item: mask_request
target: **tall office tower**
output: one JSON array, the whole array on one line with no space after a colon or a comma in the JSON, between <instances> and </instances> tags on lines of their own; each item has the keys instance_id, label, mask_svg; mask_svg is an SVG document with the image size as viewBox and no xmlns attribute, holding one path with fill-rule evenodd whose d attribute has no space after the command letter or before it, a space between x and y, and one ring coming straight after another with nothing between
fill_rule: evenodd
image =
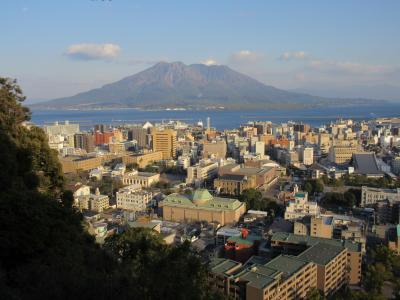
<instances>
[{"instance_id":1,"label":"tall office tower","mask_svg":"<svg viewBox=\"0 0 400 300\"><path fill-rule=\"evenodd\" d=\"M210 125L211 127L210 121L210 117L207 117L207 130L210 131Z\"/></svg>"},{"instance_id":2,"label":"tall office tower","mask_svg":"<svg viewBox=\"0 0 400 300\"><path fill-rule=\"evenodd\" d=\"M314 152L312 147L306 147L302 149L302 155L303 164L306 165L312 165L313 163L313 154Z\"/></svg>"},{"instance_id":3,"label":"tall office tower","mask_svg":"<svg viewBox=\"0 0 400 300\"><path fill-rule=\"evenodd\" d=\"M52 125L45 125L44 128L45 132L49 135L59 135L57 134L64 135L72 135L79 132L79 124L70 124L69 121L65 121L64 125L57 122L56 122Z\"/></svg>"},{"instance_id":4,"label":"tall office tower","mask_svg":"<svg viewBox=\"0 0 400 300\"><path fill-rule=\"evenodd\" d=\"M78 133L74 135L74 147L86 150L87 153L93 152L95 148L94 143L94 136L88 133Z\"/></svg>"},{"instance_id":5,"label":"tall office tower","mask_svg":"<svg viewBox=\"0 0 400 300\"><path fill-rule=\"evenodd\" d=\"M294 131L296 132L300 132L305 133L310 131L310 125L306 124L302 124L302 123L300 124L295 124L293 127Z\"/></svg>"},{"instance_id":6,"label":"tall office tower","mask_svg":"<svg viewBox=\"0 0 400 300\"><path fill-rule=\"evenodd\" d=\"M161 151L163 155L163 159L172 159L176 157L177 139L177 133L175 130L169 129L162 130L154 129L152 132L152 137L153 151Z\"/></svg>"},{"instance_id":7,"label":"tall office tower","mask_svg":"<svg viewBox=\"0 0 400 300\"><path fill-rule=\"evenodd\" d=\"M133 141L131 140L136 140L139 148L144 148L148 145L148 141L147 134L148 134L147 129L145 129L141 127L134 127L128 131L128 140Z\"/></svg>"}]
</instances>

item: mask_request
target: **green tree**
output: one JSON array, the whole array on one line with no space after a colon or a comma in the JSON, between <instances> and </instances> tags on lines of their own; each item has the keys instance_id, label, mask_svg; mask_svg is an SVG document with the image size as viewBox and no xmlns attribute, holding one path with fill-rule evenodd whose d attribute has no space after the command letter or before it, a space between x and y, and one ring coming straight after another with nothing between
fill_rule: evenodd
<instances>
[{"instance_id":1,"label":"green tree","mask_svg":"<svg viewBox=\"0 0 400 300\"><path fill-rule=\"evenodd\" d=\"M321 292L316 288L312 288L307 292L306 297L307 300L323 300L324 298Z\"/></svg>"},{"instance_id":2,"label":"green tree","mask_svg":"<svg viewBox=\"0 0 400 300\"><path fill-rule=\"evenodd\" d=\"M120 235L115 235L107 239L105 245L105 249L111 253L124 269L129 279L137 283L129 293L136 296L139 299L184 299L189 297L191 299L210 299L210 294L207 285L206 269L197 256L190 248L189 242L176 247L171 247L166 245L159 234L149 229L132 228Z\"/></svg>"}]
</instances>

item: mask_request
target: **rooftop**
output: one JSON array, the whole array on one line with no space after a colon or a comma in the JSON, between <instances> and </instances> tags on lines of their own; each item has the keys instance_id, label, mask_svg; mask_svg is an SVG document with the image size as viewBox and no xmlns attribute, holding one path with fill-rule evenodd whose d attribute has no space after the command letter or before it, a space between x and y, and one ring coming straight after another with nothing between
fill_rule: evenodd
<instances>
[{"instance_id":1,"label":"rooftop","mask_svg":"<svg viewBox=\"0 0 400 300\"><path fill-rule=\"evenodd\" d=\"M335 245L328 244L328 243L319 242L307 249L298 256L301 259L303 259L307 261L313 262L320 265L325 265L327 264L333 259L341 253L345 249L343 246Z\"/></svg>"}]
</instances>

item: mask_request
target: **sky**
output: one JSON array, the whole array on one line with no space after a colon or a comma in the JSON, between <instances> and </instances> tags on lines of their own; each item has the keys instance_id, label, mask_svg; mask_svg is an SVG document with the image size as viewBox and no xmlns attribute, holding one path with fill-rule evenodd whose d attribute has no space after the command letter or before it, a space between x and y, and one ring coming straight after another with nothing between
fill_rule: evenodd
<instances>
[{"instance_id":1,"label":"sky","mask_svg":"<svg viewBox=\"0 0 400 300\"><path fill-rule=\"evenodd\" d=\"M110 83L148 68L158 61L181 61L187 64L198 63L227 65L262 82L279 88L344 93L387 92L400 93L400 1L380 0L290 1L192 0L143 0L2 0L0 4L0 24L2 31L0 46L0 76L8 76L17 79L29 99L50 99L71 95Z\"/></svg>"}]
</instances>

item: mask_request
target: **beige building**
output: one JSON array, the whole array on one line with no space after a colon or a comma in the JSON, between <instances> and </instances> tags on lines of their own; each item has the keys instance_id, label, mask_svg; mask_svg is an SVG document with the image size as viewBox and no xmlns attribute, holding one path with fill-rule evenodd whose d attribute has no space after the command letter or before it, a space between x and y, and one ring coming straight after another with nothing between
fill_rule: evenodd
<instances>
[{"instance_id":1,"label":"beige building","mask_svg":"<svg viewBox=\"0 0 400 300\"><path fill-rule=\"evenodd\" d=\"M106 195L101 195L98 188L97 187L95 194L80 194L75 197L74 198L75 202L75 206L76 206L81 210L89 210L97 212L101 212L106 209L110 208L109 201L109 197Z\"/></svg>"},{"instance_id":2,"label":"beige building","mask_svg":"<svg viewBox=\"0 0 400 300\"><path fill-rule=\"evenodd\" d=\"M148 165L158 161L161 161L163 158L163 154L160 150L155 152L148 152L130 155L124 156L122 158L122 162L126 165L132 164L136 164L139 168L144 168Z\"/></svg>"},{"instance_id":3,"label":"beige building","mask_svg":"<svg viewBox=\"0 0 400 300\"><path fill-rule=\"evenodd\" d=\"M183 195L175 193L168 196L160 203L163 213L163 220L170 221L184 222L199 221L216 222L223 226L224 224L236 223L246 210L245 204L235 199L231 199L214 197L205 189L197 189L193 195Z\"/></svg>"},{"instance_id":4,"label":"beige building","mask_svg":"<svg viewBox=\"0 0 400 300\"><path fill-rule=\"evenodd\" d=\"M214 162L210 160L201 160L198 164L187 168L187 173L186 184L192 184L196 186L197 187L201 187L205 180L210 180L216 177L218 173L218 163Z\"/></svg>"},{"instance_id":5,"label":"beige building","mask_svg":"<svg viewBox=\"0 0 400 300\"><path fill-rule=\"evenodd\" d=\"M355 142L345 141L337 141L332 147L331 145L329 152L328 157L331 162L338 164L342 164L349 163L354 153L356 153L360 152L356 143Z\"/></svg>"},{"instance_id":6,"label":"beige building","mask_svg":"<svg viewBox=\"0 0 400 300\"><path fill-rule=\"evenodd\" d=\"M102 163L102 158L100 157L82 157L68 156L66 157L60 158L60 162L64 173L71 173L81 171L86 171L94 169L99 167Z\"/></svg>"},{"instance_id":7,"label":"beige building","mask_svg":"<svg viewBox=\"0 0 400 300\"><path fill-rule=\"evenodd\" d=\"M328 133L319 133L318 136L318 146L321 152L321 153L325 154L329 152L330 146L331 145L330 134Z\"/></svg>"},{"instance_id":8,"label":"beige building","mask_svg":"<svg viewBox=\"0 0 400 300\"><path fill-rule=\"evenodd\" d=\"M211 141L213 142L204 141L203 146L203 158L208 158L212 156L216 158L224 158L226 157L227 147L225 140L221 140L223 141Z\"/></svg>"},{"instance_id":9,"label":"beige building","mask_svg":"<svg viewBox=\"0 0 400 300\"><path fill-rule=\"evenodd\" d=\"M144 188L147 188L158 182L160 178L160 174L156 173L144 172L139 172L135 170L124 174L122 178L122 183L125 185L139 185Z\"/></svg>"},{"instance_id":10,"label":"beige building","mask_svg":"<svg viewBox=\"0 0 400 300\"><path fill-rule=\"evenodd\" d=\"M388 189L374 188L363 186L362 188L361 201L360 206L364 207L365 206L369 206L374 205L378 202L386 200L389 200L390 203L400 201L400 188L394 189Z\"/></svg>"},{"instance_id":11,"label":"beige building","mask_svg":"<svg viewBox=\"0 0 400 300\"><path fill-rule=\"evenodd\" d=\"M163 159L172 159L176 157L177 139L177 132L174 130L170 129L160 130L154 129L152 132L152 138L153 150L154 152L161 151L162 153Z\"/></svg>"},{"instance_id":12,"label":"beige building","mask_svg":"<svg viewBox=\"0 0 400 300\"><path fill-rule=\"evenodd\" d=\"M141 186L137 184L134 184L120 189L116 194L117 207L125 210L138 211L145 211L148 206L151 202L153 196L153 192L142 190Z\"/></svg>"}]
</instances>

